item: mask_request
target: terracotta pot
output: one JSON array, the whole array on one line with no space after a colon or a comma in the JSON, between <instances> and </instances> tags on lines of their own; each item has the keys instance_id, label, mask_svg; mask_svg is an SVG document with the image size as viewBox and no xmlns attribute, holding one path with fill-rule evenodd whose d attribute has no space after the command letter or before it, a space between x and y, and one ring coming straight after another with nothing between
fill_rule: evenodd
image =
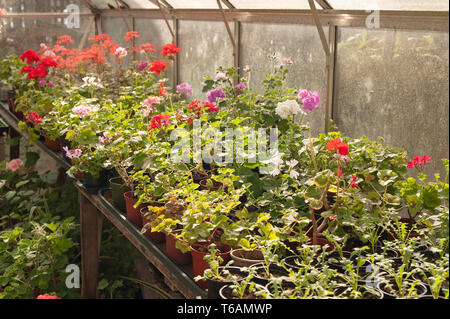
<instances>
[{"instance_id":1,"label":"terracotta pot","mask_svg":"<svg viewBox=\"0 0 450 319\"><path fill-rule=\"evenodd\" d=\"M234 262L233 261L233 266L240 267L248 267L255 264L260 263L264 261L263 255L261 251L257 249L253 250L237 249L233 249L230 254L230 255Z\"/></svg>"},{"instance_id":2,"label":"terracotta pot","mask_svg":"<svg viewBox=\"0 0 450 319\"><path fill-rule=\"evenodd\" d=\"M183 253L182 251L177 248L176 247L176 242L177 240L173 234L172 232L171 234L167 234L166 239L166 255L173 261L177 264L180 265L186 265L191 263L192 261L192 256L190 252Z\"/></svg>"},{"instance_id":3,"label":"terracotta pot","mask_svg":"<svg viewBox=\"0 0 450 319\"><path fill-rule=\"evenodd\" d=\"M162 232L153 232L152 233L151 228L148 228L144 235L151 240L156 243L161 243L165 242L166 238L165 234ZM148 207L145 207L140 210L140 211L142 219L142 224L143 226L148 222L145 216L148 212Z\"/></svg>"},{"instance_id":4,"label":"terracotta pot","mask_svg":"<svg viewBox=\"0 0 450 319\"><path fill-rule=\"evenodd\" d=\"M193 265L193 275L194 277L203 275L204 271L210 267L207 261L204 260L204 257L209 254L208 247L209 249L209 242L198 242L190 245ZM229 245L224 243L216 242L215 243L217 247L221 247L226 251L217 253L217 256L220 256L223 260L222 266L226 264L230 257L230 253L233 248ZM207 288L207 283L204 281L198 281L198 284L205 289Z\"/></svg>"},{"instance_id":5,"label":"terracotta pot","mask_svg":"<svg viewBox=\"0 0 450 319\"><path fill-rule=\"evenodd\" d=\"M59 139L53 140L52 140L46 136L45 137L45 145L50 149L56 152L61 151L62 149L61 144Z\"/></svg>"},{"instance_id":6,"label":"terracotta pot","mask_svg":"<svg viewBox=\"0 0 450 319\"><path fill-rule=\"evenodd\" d=\"M133 191L129 191L125 193L124 192L124 197L126 205L126 209L127 219L129 220L139 228L143 227L142 226L142 218L140 213L141 209L145 207L145 204L142 204L135 208L134 206L137 202L138 200L139 199L134 196L134 192Z\"/></svg>"}]
</instances>

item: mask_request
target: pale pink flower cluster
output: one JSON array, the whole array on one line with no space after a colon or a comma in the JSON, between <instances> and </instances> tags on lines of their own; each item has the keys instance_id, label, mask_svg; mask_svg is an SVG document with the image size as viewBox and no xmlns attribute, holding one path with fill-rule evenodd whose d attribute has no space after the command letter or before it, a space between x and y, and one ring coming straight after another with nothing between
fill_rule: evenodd
<instances>
[{"instance_id":1,"label":"pale pink flower cluster","mask_svg":"<svg viewBox=\"0 0 450 319\"><path fill-rule=\"evenodd\" d=\"M104 132L103 135L98 138L99 142L99 144L103 145L111 141L111 137L110 137L108 132Z\"/></svg>"},{"instance_id":2,"label":"pale pink flower cluster","mask_svg":"<svg viewBox=\"0 0 450 319\"><path fill-rule=\"evenodd\" d=\"M74 113L81 117L81 118L85 118L87 116L91 115L92 111L92 108L88 106L84 105L81 105L77 106L72 109L73 113Z\"/></svg>"},{"instance_id":3,"label":"pale pink flower cluster","mask_svg":"<svg viewBox=\"0 0 450 319\"><path fill-rule=\"evenodd\" d=\"M56 56L56 54L49 48L48 48L46 44L42 43L40 45L41 49L44 53L43 54L44 57L55 58Z\"/></svg>"},{"instance_id":4,"label":"pale pink flower cluster","mask_svg":"<svg viewBox=\"0 0 450 319\"><path fill-rule=\"evenodd\" d=\"M23 164L23 161L19 159L14 159L12 160L6 164L6 169L13 171L15 171L19 169Z\"/></svg>"},{"instance_id":5,"label":"pale pink flower cluster","mask_svg":"<svg viewBox=\"0 0 450 319\"><path fill-rule=\"evenodd\" d=\"M281 64L286 66L289 65L293 64L293 62L291 58L289 57L283 57L281 60Z\"/></svg>"},{"instance_id":6,"label":"pale pink flower cluster","mask_svg":"<svg viewBox=\"0 0 450 319\"><path fill-rule=\"evenodd\" d=\"M68 159L79 158L82 154L82 153L81 149L79 149L69 150L67 146L63 147L63 149L66 153L66 157L70 158Z\"/></svg>"},{"instance_id":7,"label":"pale pink flower cluster","mask_svg":"<svg viewBox=\"0 0 450 319\"><path fill-rule=\"evenodd\" d=\"M144 117L148 117L150 113L154 113L154 109L153 104L157 104L161 103L161 98L156 96L150 96L143 103L145 108L144 108L142 112Z\"/></svg>"},{"instance_id":8,"label":"pale pink flower cluster","mask_svg":"<svg viewBox=\"0 0 450 319\"><path fill-rule=\"evenodd\" d=\"M127 51L124 47L118 47L115 52L115 55L119 56L119 58L123 58L127 56L128 52Z\"/></svg>"}]
</instances>

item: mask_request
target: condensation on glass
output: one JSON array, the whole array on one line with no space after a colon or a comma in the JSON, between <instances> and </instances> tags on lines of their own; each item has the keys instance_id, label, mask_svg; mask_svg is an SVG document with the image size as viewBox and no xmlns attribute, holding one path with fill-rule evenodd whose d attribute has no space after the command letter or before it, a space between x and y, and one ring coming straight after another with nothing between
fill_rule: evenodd
<instances>
[{"instance_id":1,"label":"condensation on glass","mask_svg":"<svg viewBox=\"0 0 450 319\"><path fill-rule=\"evenodd\" d=\"M180 72L179 83L186 82L192 85L195 99L196 98L205 100L205 93L202 93L202 83L205 76L215 77L216 69L220 66L227 68L233 66L233 47L223 22L191 21L180 21L179 24L180 53L179 58L180 63L179 67ZM234 28L234 24L230 23L231 30Z\"/></svg>"},{"instance_id":2,"label":"condensation on glass","mask_svg":"<svg viewBox=\"0 0 450 319\"><path fill-rule=\"evenodd\" d=\"M435 11L449 11L449 4L448 0L363 0L365 1L357 0L327 0L333 9L339 9L372 10L378 9L381 10L398 10L409 11L413 10L428 11L432 10Z\"/></svg>"},{"instance_id":3,"label":"condensation on glass","mask_svg":"<svg viewBox=\"0 0 450 319\"><path fill-rule=\"evenodd\" d=\"M409 157L428 155L433 156L433 163L429 168L428 172L436 171L445 173L440 159L449 157L449 92L448 88L449 78L449 42L448 33L437 32L379 30L369 30L357 28L341 28L338 37L337 66L334 117L339 128L346 135L353 137L366 136L373 140L382 135L388 145L403 147L408 151Z\"/></svg>"},{"instance_id":4,"label":"condensation on glass","mask_svg":"<svg viewBox=\"0 0 450 319\"><path fill-rule=\"evenodd\" d=\"M156 52L151 55L150 59L166 59L160 55L163 46L168 43L172 43L173 39L171 34L164 20L160 19L135 19L135 30L139 32L139 38L136 39L136 46L140 46L144 43L151 43L155 48ZM166 76L169 80L167 84L170 86L173 86L173 62L170 60L166 72ZM145 56L137 54L136 56L136 60L141 60L145 58Z\"/></svg>"},{"instance_id":5,"label":"condensation on glass","mask_svg":"<svg viewBox=\"0 0 450 319\"><path fill-rule=\"evenodd\" d=\"M249 66L251 70L250 81L250 87L262 93L263 89L261 82L265 79L264 74L272 72L274 65L279 65L283 58L290 58L293 64L287 66L289 70L287 78L287 86L318 92L321 99L319 108L308 114L305 118L305 122L309 121L314 135L324 131L326 98L327 76L325 68L325 55L315 26L280 24L254 23L242 23L241 50L241 66ZM243 76L249 76L241 70ZM325 33L328 34L328 28L325 28ZM270 57L275 56L274 60Z\"/></svg>"}]
</instances>

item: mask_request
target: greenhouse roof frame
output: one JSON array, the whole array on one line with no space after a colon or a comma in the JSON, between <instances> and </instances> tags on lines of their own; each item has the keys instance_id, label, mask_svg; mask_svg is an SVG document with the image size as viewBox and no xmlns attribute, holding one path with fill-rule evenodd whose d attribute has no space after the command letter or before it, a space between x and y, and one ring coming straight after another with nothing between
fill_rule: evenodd
<instances>
[{"instance_id":1,"label":"greenhouse roof frame","mask_svg":"<svg viewBox=\"0 0 450 319\"><path fill-rule=\"evenodd\" d=\"M223 21L222 13L220 8L176 8L170 5L171 0L116 0L122 4L133 1L133 3L150 3L153 8L138 8L134 5L121 6L121 9L111 9L97 4L107 2L103 0L81 0L91 12L81 12L80 16L99 16L112 17L121 16L133 18L162 18L163 14L167 20L175 19L217 21ZM380 9L379 14L381 28L394 29L403 29L437 31L449 31L449 11L389 10ZM223 9L229 21L247 22L286 23L315 25L311 8L299 9L247 9L239 8L233 5L234 0L219 0L225 5ZM333 8L330 4L330 0L314 0L320 6L317 11L322 25L332 25L340 27L365 27L367 18L371 11L367 10L354 9L350 10L346 9L341 10ZM50 18L67 17L70 13L59 12L15 13L9 12L1 18ZM296 0L300 2L308 2L308 0ZM340 0L332 0L335 2Z\"/></svg>"}]
</instances>

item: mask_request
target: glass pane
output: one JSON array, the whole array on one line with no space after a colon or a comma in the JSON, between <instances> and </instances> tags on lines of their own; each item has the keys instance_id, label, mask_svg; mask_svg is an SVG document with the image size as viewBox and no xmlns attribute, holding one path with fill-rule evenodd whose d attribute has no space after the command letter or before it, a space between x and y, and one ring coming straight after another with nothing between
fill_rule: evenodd
<instances>
[{"instance_id":1,"label":"glass pane","mask_svg":"<svg viewBox=\"0 0 450 319\"><path fill-rule=\"evenodd\" d=\"M449 4L448 0L394 0L396 1L388 0L363 0L365 1L357 0L328 0L328 3L335 9L347 9L370 10L374 10L378 9L383 10L403 10L407 11L410 10L433 11L449 11Z\"/></svg>"},{"instance_id":2,"label":"glass pane","mask_svg":"<svg viewBox=\"0 0 450 319\"><path fill-rule=\"evenodd\" d=\"M126 2L130 7L131 8L135 8L152 9L156 9L159 7L148 0L126 0L123 2Z\"/></svg>"},{"instance_id":3,"label":"glass pane","mask_svg":"<svg viewBox=\"0 0 450 319\"><path fill-rule=\"evenodd\" d=\"M314 26L285 24L251 23L242 23L241 54L241 66L249 65L251 69L250 82L251 88L262 93L263 89L261 82L265 79L264 74L273 72L273 64L269 58L270 55L275 55L276 59L275 63L279 63L283 57L287 57L291 59L293 64L288 66L289 70L287 81L287 86L318 92L321 99L319 108L307 115L304 122L309 121L314 134L324 131L327 80L325 68L326 62L325 56L317 30ZM324 28L327 35L328 33L328 28ZM246 72L241 75L246 76Z\"/></svg>"},{"instance_id":4,"label":"glass pane","mask_svg":"<svg viewBox=\"0 0 450 319\"><path fill-rule=\"evenodd\" d=\"M160 19L135 19L135 30L139 32L140 37L136 41L136 45L138 46L144 43L151 43L154 47L156 51L151 57L153 59L164 59L160 54L164 45L168 43L172 43L172 37L170 32L164 20ZM168 86L173 86L173 63L170 61L167 70L165 73L169 79ZM144 57L137 54L135 59L143 59Z\"/></svg>"},{"instance_id":5,"label":"glass pane","mask_svg":"<svg viewBox=\"0 0 450 319\"><path fill-rule=\"evenodd\" d=\"M217 1L215 0L169 0L167 1L172 7L177 8L198 9L216 9L218 8ZM226 8L225 4L223 7Z\"/></svg>"},{"instance_id":6,"label":"glass pane","mask_svg":"<svg viewBox=\"0 0 450 319\"><path fill-rule=\"evenodd\" d=\"M310 7L307 0L282 0L272 1L250 0L230 0L230 3L237 8L241 9L310 9ZM321 9L319 5L316 4L316 8Z\"/></svg>"},{"instance_id":7,"label":"glass pane","mask_svg":"<svg viewBox=\"0 0 450 319\"><path fill-rule=\"evenodd\" d=\"M58 37L64 35L70 35L75 43L71 47L78 47L83 37L84 31L89 28L85 43L88 43L87 38L94 34L94 26L90 17L80 17L79 27L68 28L64 23L64 18L43 18L39 19L31 18L0 19L0 56L6 54L15 53L19 54L28 49L33 49L37 51L40 49L40 44L43 43L50 47L56 44Z\"/></svg>"},{"instance_id":8,"label":"glass pane","mask_svg":"<svg viewBox=\"0 0 450 319\"><path fill-rule=\"evenodd\" d=\"M89 12L89 8L84 5L80 0L75 1L73 0L50 0L46 1L38 0L0 0L0 7L6 12L12 12L16 13L25 12L29 13L36 12L62 12L67 9L70 9L69 4L73 7L76 6L80 12Z\"/></svg>"},{"instance_id":9,"label":"glass pane","mask_svg":"<svg viewBox=\"0 0 450 319\"><path fill-rule=\"evenodd\" d=\"M214 77L217 67L221 66L226 67L233 67L232 45L223 22L193 21L180 21L179 25L180 39L180 58L179 71L180 69L179 83L188 82L193 88L193 97L205 101L205 95L202 91L202 83L205 76ZM233 30L234 26L232 22L230 26Z\"/></svg>"},{"instance_id":10,"label":"glass pane","mask_svg":"<svg viewBox=\"0 0 450 319\"><path fill-rule=\"evenodd\" d=\"M356 138L364 135L372 139L382 136L388 145L403 147L407 150L410 158L419 155L428 155L433 157L433 162L428 169L428 173L439 172L443 175L444 171L440 158L449 158L449 59L448 55L449 45L448 33L438 32L378 30L370 30L355 28L342 28L338 40L335 112L334 116L337 125L345 134Z\"/></svg>"}]
</instances>

